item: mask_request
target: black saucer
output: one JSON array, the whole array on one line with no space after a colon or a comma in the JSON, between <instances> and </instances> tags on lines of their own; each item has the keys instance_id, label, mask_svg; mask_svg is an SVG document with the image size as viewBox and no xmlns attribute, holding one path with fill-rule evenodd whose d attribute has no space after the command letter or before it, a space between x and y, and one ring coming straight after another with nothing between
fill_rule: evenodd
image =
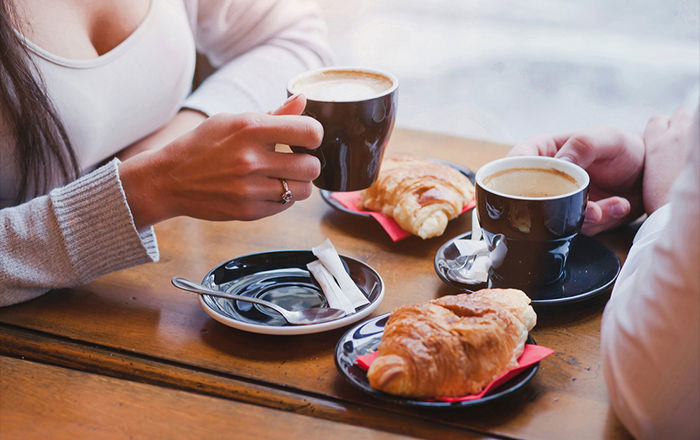
<instances>
[{"instance_id":1,"label":"black saucer","mask_svg":"<svg viewBox=\"0 0 700 440\"><path fill-rule=\"evenodd\" d=\"M612 250L597 240L580 234L574 239L565 268L565 274L560 280L552 284L539 288L535 291L525 291L531 299L533 305L558 304L580 301L591 298L604 292L613 284L619 273L621 266L619 258ZM453 238L446 242L438 249L434 261L434 268L440 278L447 284L461 290L474 291L484 288L491 287L491 281L478 285L461 283L448 278L445 260L452 260L460 255L454 243L457 240L471 238L471 231Z\"/></svg>"},{"instance_id":2,"label":"black saucer","mask_svg":"<svg viewBox=\"0 0 700 440\"><path fill-rule=\"evenodd\" d=\"M479 399L453 402L426 400L416 400L392 395L373 389L370 385L365 371L356 364L357 355L366 355L376 350L380 344L385 325L388 320L390 314L387 313L367 320L358 324L346 332L340 339L335 348L335 363L338 370L347 381L353 386L375 398L400 405L426 408L441 409L460 408L476 406L502 398L511 394L525 386L534 376L540 367L538 362L526 368L516 376L495 388ZM536 344L532 338L528 337L527 344Z\"/></svg>"},{"instance_id":3,"label":"black saucer","mask_svg":"<svg viewBox=\"0 0 700 440\"><path fill-rule=\"evenodd\" d=\"M274 303L292 311L315 307L328 307L323 291L307 268L308 263L317 259L311 250L279 250L243 255L224 262L214 268L204 277L202 284L211 289L244 296L260 298ZM267 308L246 302L220 298L204 294L199 296L199 301L206 313L219 322L237 329L256 333L280 335L294 335L314 333L335 329L358 321L366 317L378 307L384 296L384 284L379 274L365 263L351 257L340 255L341 260L351 278L370 302L360 307L353 313L345 315L333 321L307 325L290 325L281 316Z\"/></svg>"}]
</instances>

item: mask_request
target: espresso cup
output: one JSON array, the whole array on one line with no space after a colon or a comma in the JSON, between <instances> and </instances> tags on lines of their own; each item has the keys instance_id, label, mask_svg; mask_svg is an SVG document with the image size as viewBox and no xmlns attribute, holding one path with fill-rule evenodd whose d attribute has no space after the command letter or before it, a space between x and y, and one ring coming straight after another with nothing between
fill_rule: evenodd
<instances>
[{"instance_id":1,"label":"espresso cup","mask_svg":"<svg viewBox=\"0 0 700 440\"><path fill-rule=\"evenodd\" d=\"M477 212L480 226L488 243L491 257L490 284L495 287L515 287L531 292L534 288L553 283L562 278L572 240L580 231L584 218L588 195L589 177L585 170L570 162L549 157L531 156L520 156L500 159L486 164L478 170L475 176Z\"/></svg>"},{"instance_id":2,"label":"espresso cup","mask_svg":"<svg viewBox=\"0 0 700 440\"><path fill-rule=\"evenodd\" d=\"M324 135L320 148L314 149L292 146L293 152L303 152L316 156L321 161L321 173L313 182L316 187L332 191L352 191L368 188L376 181L385 149L394 126L397 104L398 80L391 74L371 69L355 67L328 67L303 73L291 79L287 87L288 96L299 93L306 95L307 103L303 114L317 119L324 127Z\"/></svg>"}]
</instances>

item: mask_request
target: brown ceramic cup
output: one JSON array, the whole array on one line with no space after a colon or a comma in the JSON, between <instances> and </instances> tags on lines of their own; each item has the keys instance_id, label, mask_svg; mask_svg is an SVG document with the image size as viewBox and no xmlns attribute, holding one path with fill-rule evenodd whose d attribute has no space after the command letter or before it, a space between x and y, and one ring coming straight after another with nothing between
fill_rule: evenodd
<instances>
[{"instance_id":1,"label":"brown ceramic cup","mask_svg":"<svg viewBox=\"0 0 700 440\"><path fill-rule=\"evenodd\" d=\"M556 282L563 276L571 242L580 231L584 218L588 195L589 177L585 170L570 162L549 157L523 156L503 158L489 163L478 169L475 177L477 212L480 226L488 243L491 257L490 284L495 287L511 287L533 292L536 288Z\"/></svg>"},{"instance_id":2,"label":"brown ceramic cup","mask_svg":"<svg viewBox=\"0 0 700 440\"><path fill-rule=\"evenodd\" d=\"M321 163L320 176L312 182L320 189L345 192L365 189L372 185L377 179L383 155L395 122L397 103L398 80L391 74L372 69L353 67L328 67L303 73L291 79L287 87L288 95L300 93L305 95L307 102L304 114L317 119L325 129L321 147L312 150L292 145L293 151L307 153L318 157Z\"/></svg>"}]
</instances>

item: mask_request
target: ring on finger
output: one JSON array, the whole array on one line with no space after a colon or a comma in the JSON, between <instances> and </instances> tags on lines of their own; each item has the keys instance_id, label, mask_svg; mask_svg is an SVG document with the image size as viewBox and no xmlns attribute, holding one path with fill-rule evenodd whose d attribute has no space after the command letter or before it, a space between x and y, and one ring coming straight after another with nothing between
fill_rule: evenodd
<instances>
[{"instance_id":1,"label":"ring on finger","mask_svg":"<svg viewBox=\"0 0 700 440\"><path fill-rule=\"evenodd\" d=\"M279 179L282 185L283 189L283 191L281 195L281 205L285 205L291 202L292 200L292 193L285 179Z\"/></svg>"}]
</instances>

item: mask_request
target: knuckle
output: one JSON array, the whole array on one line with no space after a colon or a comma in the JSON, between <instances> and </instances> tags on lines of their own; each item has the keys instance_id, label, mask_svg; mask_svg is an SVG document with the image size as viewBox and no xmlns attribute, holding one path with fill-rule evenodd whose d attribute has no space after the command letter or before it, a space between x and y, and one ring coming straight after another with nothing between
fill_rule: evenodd
<instances>
[{"instance_id":1,"label":"knuckle","mask_svg":"<svg viewBox=\"0 0 700 440\"><path fill-rule=\"evenodd\" d=\"M248 199L251 193L251 185L247 180L242 179L242 180L236 183L236 185L232 186L231 190L235 199L244 200Z\"/></svg>"},{"instance_id":2,"label":"knuckle","mask_svg":"<svg viewBox=\"0 0 700 440\"><path fill-rule=\"evenodd\" d=\"M628 135L623 131L611 128L610 135L610 143L613 145L617 145L619 146L628 144ZM594 142L590 142L591 144Z\"/></svg>"},{"instance_id":3,"label":"knuckle","mask_svg":"<svg viewBox=\"0 0 700 440\"><path fill-rule=\"evenodd\" d=\"M261 119L261 115L254 113L246 113L240 114L236 116L236 129L240 132L246 134L254 134L261 127L262 123Z\"/></svg>"},{"instance_id":4,"label":"knuckle","mask_svg":"<svg viewBox=\"0 0 700 440\"><path fill-rule=\"evenodd\" d=\"M233 166L234 174L239 175L246 175L251 174L260 169L261 160L257 151L252 148L240 148L235 156Z\"/></svg>"},{"instance_id":5,"label":"knuckle","mask_svg":"<svg viewBox=\"0 0 700 440\"><path fill-rule=\"evenodd\" d=\"M571 147L579 153L584 154L592 152L595 148L594 141L589 134L574 134L569 140Z\"/></svg>"}]
</instances>

